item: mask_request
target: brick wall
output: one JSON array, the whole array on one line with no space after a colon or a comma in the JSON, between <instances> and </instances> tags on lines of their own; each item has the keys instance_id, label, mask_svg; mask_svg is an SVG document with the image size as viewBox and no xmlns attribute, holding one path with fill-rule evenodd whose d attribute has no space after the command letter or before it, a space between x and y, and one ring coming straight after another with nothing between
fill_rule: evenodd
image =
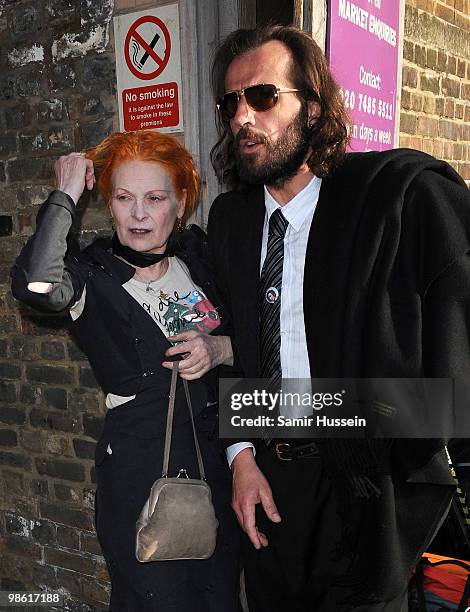
<instances>
[{"instance_id":1,"label":"brick wall","mask_svg":"<svg viewBox=\"0 0 470 612\"><path fill-rule=\"evenodd\" d=\"M419 149L450 162L470 186L470 0L406 0L401 106L400 145Z\"/></svg>"},{"instance_id":2,"label":"brick wall","mask_svg":"<svg viewBox=\"0 0 470 612\"><path fill-rule=\"evenodd\" d=\"M95 144L116 126L114 57L110 43L113 0L76 0L0 1L0 419L0 589L57 589L66 596L68 610L87 612L107 609L109 594L108 575L93 530L94 482L93 466L94 446L100 430L104 411L103 399L87 362L68 335L61 316L42 316L14 303L8 288L8 271L21 246L33 230L36 211L52 185L52 162L59 155ZM78 223L83 229L82 242L89 242L99 230L109 229L108 217L101 203L89 197L81 205Z\"/></svg>"}]
</instances>

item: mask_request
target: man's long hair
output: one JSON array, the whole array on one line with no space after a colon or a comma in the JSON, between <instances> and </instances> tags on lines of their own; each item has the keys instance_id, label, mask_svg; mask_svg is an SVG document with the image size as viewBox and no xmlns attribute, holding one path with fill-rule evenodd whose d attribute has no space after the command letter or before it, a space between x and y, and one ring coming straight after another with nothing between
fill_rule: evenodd
<instances>
[{"instance_id":1,"label":"man's long hair","mask_svg":"<svg viewBox=\"0 0 470 612\"><path fill-rule=\"evenodd\" d=\"M292 54L293 64L292 72L293 87L300 89L299 96L305 106L310 101L319 102L321 109L321 115L310 129L309 142L311 150L308 166L315 175L322 177L329 175L341 162L349 142L349 134L350 119L344 105L339 88L331 73L325 57L321 49L309 35L292 26L268 25L252 30L240 29L230 34L217 49L212 66L212 88L216 102L225 92L225 80L227 69L235 57L259 47L273 39L285 44ZM223 122L217 112L216 122L219 139L211 152L211 161L218 178L231 189L240 189L244 187L236 168L234 150L234 139L228 122Z\"/></svg>"}]
</instances>

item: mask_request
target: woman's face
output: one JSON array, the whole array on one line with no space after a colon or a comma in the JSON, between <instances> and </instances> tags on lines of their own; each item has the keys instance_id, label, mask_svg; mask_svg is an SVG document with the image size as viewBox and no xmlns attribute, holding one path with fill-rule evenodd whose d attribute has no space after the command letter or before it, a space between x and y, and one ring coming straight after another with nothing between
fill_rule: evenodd
<instances>
[{"instance_id":1,"label":"woman's face","mask_svg":"<svg viewBox=\"0 0 470 612\"><path fill-rule=\"evenodd\" d=\"M174 187L172 178L164 166L156 162L134 160L121 163L115 170L112 177L112 193L110 205L110 209L116 231L121 244L140 252L163 253L177 218L182 218L185 208L186 193L183 189L183 196L179 199Z\"/></svg>"}]
</instances>

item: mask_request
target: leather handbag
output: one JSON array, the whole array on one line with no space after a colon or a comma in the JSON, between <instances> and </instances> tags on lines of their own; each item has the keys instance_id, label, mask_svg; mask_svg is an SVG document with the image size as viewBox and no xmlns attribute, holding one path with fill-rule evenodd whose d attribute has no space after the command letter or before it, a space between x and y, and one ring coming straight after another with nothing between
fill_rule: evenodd
<instances>
[{"instance_id":1,"label":"leather handbag","mask_svg":"<svg viewBox=\"0 0 470 612\"><path fill-rule=\"evenodd\" d=\"M156 480L151 489L149 497L142 510L136 525L136 559L141 562L192 559L208 559L215 550L218 523L212 502L211 491L205 477L204 467L196 432L190 395L187 381L183 379L183 384L192 426L199 470L200 479L189 478L185 469L181 469L176 477L169 477L168 473L172 434L174 409L178 371L178 360L173 363L166 429L162 477Z\"/></svg>"}]
</instances>

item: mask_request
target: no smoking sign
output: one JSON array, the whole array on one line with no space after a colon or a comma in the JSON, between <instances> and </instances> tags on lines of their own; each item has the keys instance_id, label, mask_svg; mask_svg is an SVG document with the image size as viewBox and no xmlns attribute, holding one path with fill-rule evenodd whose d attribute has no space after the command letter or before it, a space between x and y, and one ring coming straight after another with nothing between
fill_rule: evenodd
<instances>
[{"instance_id":1,"label":"no smoking sign","mask_svg":"<svg viewBox=\"0 0 470 612\"><path fill-rule=\"evenodd\" d=\"M115 44L120 126L121 130L157 129L161 131L175 132L183 129L180 105L181 73L178 5L174 4L114 17Z\"/></svg>"},{"instance_id":2,"label":"no smoking sign","mask_svg":"<svg viewBox=\"0 0 470 612\"><path fill-rule=\"evenodd\" d=\"M130 71L138 78L144 80L149 80L154 79L162 73L167 65L170 58L171 50L171 38L168 29L160 18L148 15L144 15L132 24L127 33L124 50L126 63Z\"/></svg>"}]
</instances>

